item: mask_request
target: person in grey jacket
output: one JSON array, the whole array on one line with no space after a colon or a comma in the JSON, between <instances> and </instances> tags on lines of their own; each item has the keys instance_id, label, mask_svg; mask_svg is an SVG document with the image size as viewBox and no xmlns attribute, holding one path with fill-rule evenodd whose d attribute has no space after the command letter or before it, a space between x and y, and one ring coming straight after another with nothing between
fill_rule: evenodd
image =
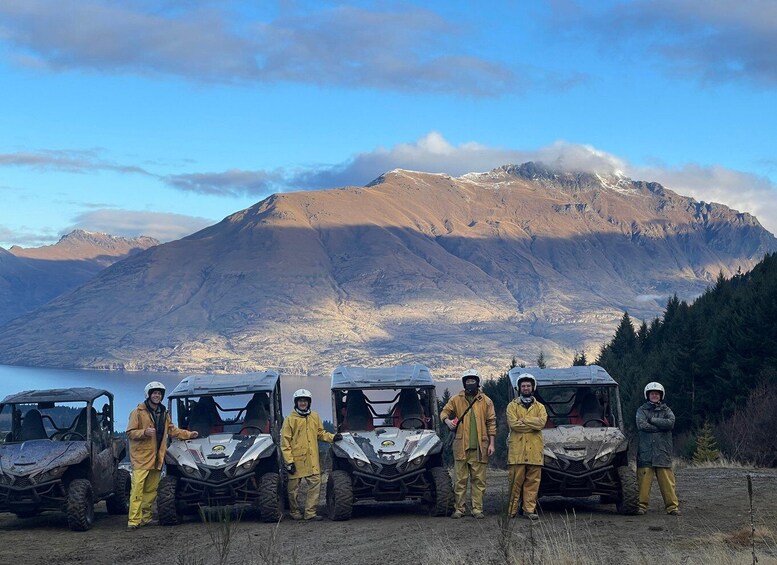
<instances>
[{"instance_id":1,"label":"person in grey jacket","mask_svg":"<svg viewBox=\"0 0 777 565\"><path fill-rule=\"evenodd\" d=\"M652 382L645 385L644 394L647 401L637 409L636 422L639 433L639 445L637 459L637 475L639 487L639 505L638 514L646 514L654 473L657 479L667 514L680 516L679 503L676 493L676 484L672 466L672 432L675 422L675 417L671 409L664 403L665 395L664 387L659 382Z\"/></svg>"}]
</instances>

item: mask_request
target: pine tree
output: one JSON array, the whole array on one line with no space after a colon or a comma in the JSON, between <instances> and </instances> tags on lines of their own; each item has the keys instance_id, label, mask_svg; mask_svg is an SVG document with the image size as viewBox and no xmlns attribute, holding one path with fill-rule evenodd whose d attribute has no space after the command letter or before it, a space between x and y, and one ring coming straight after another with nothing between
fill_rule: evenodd
<instances>
[{"instance_id":1,"label":"pine tree","mask_svg":"<svg viewBox=\"0 0 777 565\"><path fill-rule=\"evenodd\" d=\"M576 351L573 359L572 366L584 366L589 365L584 351L580 351L579 357Z\"/></svg>"},{"instance_id":2,"label":"pine tree","mask_svg":"<svg viewBox=\"0 0 777 565\"><path fill-rule=\"evenodd\" d=\"M541 350L537 359L537 367L541 369L545 369L546 367L546 363L544 355L544 352Z\"/></svg>"},{"instance_id":3,"label":"pine tree","mask_svg":"<svg viewBox=\"0 0 777 565\"><path fill-rule=\"evenodd\" d=\"M708 420L705 420L704 424L697 434L696 441L696 448L692 458L694 463L701 463L719 460L720 454L714 434L712 426Z\"/></svg>"}]
</instances>

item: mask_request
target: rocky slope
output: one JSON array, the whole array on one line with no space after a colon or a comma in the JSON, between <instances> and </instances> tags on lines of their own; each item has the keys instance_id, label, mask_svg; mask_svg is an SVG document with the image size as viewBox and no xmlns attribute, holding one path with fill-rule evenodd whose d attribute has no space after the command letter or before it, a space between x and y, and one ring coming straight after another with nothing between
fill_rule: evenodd
<instances>
[{"instance_id":1,"label":"rocky slope","mask_svg":"<svg viewBox=\"0 0 777 565\"><path fill-rule=\"evenodd\" d=\"M61 238L56 244L35 248L24 248L14 245L8 252L0 247L0 324L32 311L60 294L74 288L93 277L104 268L129 255L158 244L157 240L148 237L128 238L79 230L75 230Z\"/></svg>"},{"instance_id":2,"label":"rocky slope","mask_svg":"<svg viewBox=\"0 0 777 565\"><path fill-rule=\"evenodd\" d=\"M582 173L561 173L530 163L460 177L395 170L364 187L275 195L187 238L148 249L111 266L77 290L0 329L0 363L49 366L206 371L239 371L267 367L325 375L335 364L425 362L443 376L472 364L491 372L503 371L513 355L532 364L541 350L552 364L568 364L577 348L593 353L610 337L624 309L637 319L657 316L672 293L690 300L719 275L749 269L768 251L777 249L777 241L755 218L720 205L696 202L653 183Z\"/></svg>"}]
</instances>

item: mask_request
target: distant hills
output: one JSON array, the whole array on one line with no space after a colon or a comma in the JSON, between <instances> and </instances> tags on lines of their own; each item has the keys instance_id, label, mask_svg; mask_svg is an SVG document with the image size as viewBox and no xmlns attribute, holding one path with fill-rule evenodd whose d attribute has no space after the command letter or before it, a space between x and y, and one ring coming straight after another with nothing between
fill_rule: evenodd
<instances>
[{"instance_id":1,"label":"distant hills","mask_svg":"<svg viewBox=\"0 0 777 565\"><path fill-rule=\"evenodd\" d=\"M34 248L13 247L9 250L0 248L0 324L32 311L54 298L90 279L106 267L123 258L158 244L158 240L148 237L128 238L79 230L75 230L60 239L56 244Z\"/></svg>"},{"instance_id":2,"label":"distant hills","mask_svg":"<svg viewBox=\"0 0 777 565\"><path fill-rule=\"evenodd\" d=\"M494 373L504 370L513 356L533 364L541 350L550 364L569 364L576 349L594 352L611 337L625 309L636 319L656 317L674 293L684 300L697 296L722 273L726 276L750 269L768 252L777 250L777 240L752 216L721 205L698 202L653 183L581 172L564 173L535 162L457 177L399 170L384 174L368 186L274 195L184 239L153 247L110 266L82 286L0 329L0 363L46 366L196 371L242 371L276 366L288 371L326 374L337 364L427 363L442 376L472 365Z\"/></svg>"}]
</instances>

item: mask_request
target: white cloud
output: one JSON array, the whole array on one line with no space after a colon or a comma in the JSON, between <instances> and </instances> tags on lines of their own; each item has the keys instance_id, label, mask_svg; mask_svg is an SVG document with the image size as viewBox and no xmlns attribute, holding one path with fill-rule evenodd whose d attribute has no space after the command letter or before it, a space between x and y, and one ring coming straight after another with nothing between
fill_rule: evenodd
<instances>
[{"instance_id":1,"label":"white cloud","mask_svg":"<svg viewBox=\"0 0 777 565\"><path fill-rule=\"evenodd\" d=\"M470 42L463 28L430 11L402 4L380 11L348 6L327 7L304 11L301 5L286 4L278 17L269 21L249 13L251 9L231 10L229 4L180 2L111 2L107 0L77 0L56 3L45 0L6 0L0 4L0 40L12 48L11 54L19 65L58 71L75 69L100 72L176 76L200 82L235 83L265 83L288 82L419 92L460 93L484 97L518 90L523 85L513 70L498 62L467 53Z\"/></svg>"},{"instance_id":2,"label":"white cloud","mask_svg":"<svg viewBox=\"0 0 777 565\"><path fill-rule=\"evenodd\" d=\"M101 209L89 211L79 215L72 226L63 231L62 236L77 228L89 231L94 231L129 237L149 236L164 242L182 238L215 223L213 220L199 217L195 217L178 214L157 212L111 209Z\"/></svg>"},{"instance_id":3,"label":"white cloud","mask_svg":"<svg viewBox=\"0 0 777 565\"><path fill-rule=\"evenodd\" d=\"M100 151L94 150L40 150L0 154L0 166L23 167L43 171L60 171L81 174L93 171L105 170L121 173L128 173L146 175L151 175L148 171L138 166L117 164L106 160L100 157Z\"/></svg>"},{"instance_id":4,"label":"white cloud","mask_svg":"<svg viewBox=\"0 0 777 565\"><path fill-rule=\"evenodd\" d=\"M286 183L283 171L251 171L234 169L223 172L181 174L169 176L162 179L170 186L181 191L210 195L236 197L247 195L267 195L277 190L282 190Z\"/></svg>"},{"instance_id":5,"label":"white cloud","mask_svg":"<svg viewBox=\"0 0 777 565\"><path fill-rule=\"evenodd\" d=\"M588 37L597 34L609 53L620 52L615 46L634 45L643 52L641 56L663 61L673 75L680 78L695 77L703 83L714 82L746 81L768 88L777 88L777 60L774 55L777 50L777 4L772 0L749 0L745 2L733 2L729 0L621 0L610 3L557 3L555 26L562 29L571 29Z\"/></svg>"},{"instance_id":6,"label":"white cloud","mask_svg":"<svg viewBox=\"0 0 777 565\"><path fill-rule=\"evenodd\" d=\"M750 173L729 169L718 165L706 166L690 163L677 168L653 167L632 167L628 175L643 180L655 181L680 194L690 196L699 201L721 203L741 212L747 212L757 217L761 224L772 233L777 233L777 186L767 178Z\"/></svg>"},{"instance_id":7,"label":"white cloud","mask_svg":"<svg viewBox=\"0 0 777 565\"><path fill-rule=\"evenodd\" d=\"M45 231L41 232L32 230L27 228L13 229L0 225L0 245L3 245L7 248L16 245L23 247L35 247L50 244L58 239L58 235L51 231Z\"/></svg>"},{"instance_id":8,"label":"white cloud","mask_svg":"<svg viewBox=\"0 0 777 565\"><path fill-rule=\"evenodd\" d=\"M661 300L665 300L669 297L665 295L657 295L654 294L650 295L639 295L634 298L638 302L652 302Z\"/></svg>"}]
</instances>

